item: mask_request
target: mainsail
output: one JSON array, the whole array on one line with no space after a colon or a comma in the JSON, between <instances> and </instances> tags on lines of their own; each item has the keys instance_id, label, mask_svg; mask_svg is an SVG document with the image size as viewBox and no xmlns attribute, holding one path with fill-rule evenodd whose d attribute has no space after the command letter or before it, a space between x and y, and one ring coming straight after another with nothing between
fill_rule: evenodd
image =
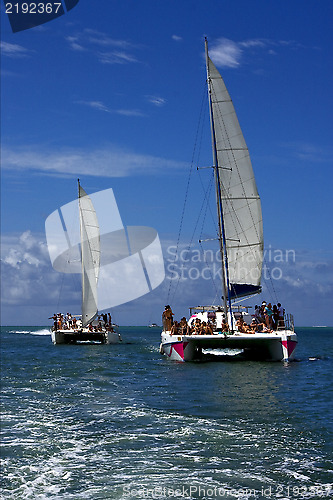
<instances>
[{"instance_id":1,"label":"mainsail","mask_svg":"<svg viewBox=\"0 0 333 500\"><path fill-rule=\"evenodd\" d=\"M263 256L263 231L261 205L254 176L248 149L241 130L231 99L221 76L212 61L207 57L207 70L213 121L214 125L217 165L219 172L221 200L226 248L229 272L229 287L231 297L248 295L260 291L260 285Z\"/></svg>"},{"instance_id":2,"label":"mainsail","mask_svg":"<svg viewBox=\"0 0 333 500\"><path fill-rule=\"evenodd\" d=\"M98 309L97 302L97 286L100 264L100 238L98 220L91 200L79 183L79 209L80 219L81 241L82 275L82 327L86 326L96 317Z\"/></svg>"}]
</instances>

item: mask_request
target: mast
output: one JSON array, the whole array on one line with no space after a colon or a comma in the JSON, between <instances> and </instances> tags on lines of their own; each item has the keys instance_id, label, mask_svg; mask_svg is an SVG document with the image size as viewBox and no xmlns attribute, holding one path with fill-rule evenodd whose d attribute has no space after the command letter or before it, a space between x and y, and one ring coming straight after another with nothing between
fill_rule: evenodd
<instances>
[{"instance_id":1,"label":"mast","mask_svg":"<svg viewBox=\"0 0 333 500\"><path fill-rule=\"evenodd\" d=\"M79 208L80 228L80 232L81 242L80 246L81 260L81 316L82 323L83 325L83 320L84 300L84 274L85 270L84 268L83 247L83 243L82 245L83 237L82 219L80 203L81 193L81 189L80 182L79 178L77 179L78 183L78 194Z\"/></svg>"},{"instance_id":2,"label":"mast","mask_svg":"<svg viewBox=\"0 0 333 500\"><path fill-rule=\"evenodd\" d=\"M228 311L230 312L231 324L231 329L233 332L233 322L231 310L231 301L229 281L228 262L226 240L223 216L223 211L221 187L219 169L217 150L215 129L214 122L211 94L212 93L209 69L208 42L205 36L205 48L206 60L207 80L210 115L213 157L213 164L216 188L219 236L220 251L223 263L222 270L222 284L224 308L227 323L228 321Z\"/></svg>"}]
</instances>

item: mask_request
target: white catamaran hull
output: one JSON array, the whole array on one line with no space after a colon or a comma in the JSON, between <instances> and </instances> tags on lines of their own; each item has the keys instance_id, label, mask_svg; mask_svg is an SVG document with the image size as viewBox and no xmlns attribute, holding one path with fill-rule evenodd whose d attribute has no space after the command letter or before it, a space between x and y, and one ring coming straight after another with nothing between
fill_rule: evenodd
<instances>
[{"instance_id":1,"label":"white catamaran hull","mask_svg":"<svg viewBox=\"0 0 333 500\"><path fill-rule=\"evenodd\" d=\"M183 362L190 361L200 358L203 349L233 349L244 350L244 354L249 358L273 361L289 361L293 359L295 350L297 343L297 335L290 330L277 331L279 332L247 334L242 333L228 334L218 333L211 335L173 335L169 332L162 332L161 339L162 340L160 349L161 353L166 354L171 360Z\"/></svg>"},{"instance_id":2,"label":"white catamaran hull","mask_svg":"<svg viewBox=\"0 0 333 500\"><path fill-rule=\"evenodd\" d=\"M119 333L115 332L104 331L98 332L91 332L87 330L59 330L55 331L51 331L51 337L53 344L69 344L85 342L105 344L113 344L121 342L121 337Z\"/></svg>"}]
</instances>

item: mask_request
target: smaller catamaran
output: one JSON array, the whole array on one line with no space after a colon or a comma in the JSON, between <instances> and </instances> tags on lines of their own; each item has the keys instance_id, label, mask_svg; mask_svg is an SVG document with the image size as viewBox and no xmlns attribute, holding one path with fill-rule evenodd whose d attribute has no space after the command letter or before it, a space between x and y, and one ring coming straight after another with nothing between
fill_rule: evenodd
<instances>
[{"instance_id":1,"label":"smaller catamaran","mask_svg":"<svg viewBox=\"0 0 333 500\"><path fill-rule=\"evenodd\" d=\"M284 313L274 325L256 318L248 329L244 324L249 317L248 308L235 305L234 300L261 292L261 277L263 257L263 230L261 206L248 149L237 118L234 107L222 77L209 57L207 40L205 40L208 93L211 124L213 159L217 206L218 232L222 265L222 295L223 303L219 306L199 306L190 309L190 321L181 323L179 327L171 326L172 316L166 311L164 326L161 336L161 352L166 354L170 359L180 361L190 361L200 357L203 349L238 349L249 357L270 360L289 360L293 358L297 341L292 316ZM262 315L269 314L269 308L261 307Z\"/></svg>"},{"instance_id":2,"label":"smaller catamaran","mask_svg":"<svg viewBox=\"0 0 333 500\"><path fill-rule=\"evenodd\" d=\"M87 342L108 344L121 342L121 336L115 331L112 323L110 314L103 314L98 317L98 310L97 287L100 265L100 234L97 216L92 202L90 198L81 186L78 179L78 194L81 244L81 265L82 287L82 306L81 310L82 314L79 316L67 314L65 317L61 314L56 314L52 317L54 324L51 333L52 343L57 344Z\"/></svg>"}]
</instances>

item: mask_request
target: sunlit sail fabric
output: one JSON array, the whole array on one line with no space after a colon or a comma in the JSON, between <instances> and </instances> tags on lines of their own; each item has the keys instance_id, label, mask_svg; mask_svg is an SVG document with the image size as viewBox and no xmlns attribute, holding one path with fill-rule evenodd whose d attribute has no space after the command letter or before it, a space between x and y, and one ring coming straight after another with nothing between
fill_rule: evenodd
<instances>
[{"instance_id":1,"label":"sunlit sail fabric","mask_svg":"<svg viewBox=\"0 0 333 500\"><path fill-rule=\"evenodd\" d=\"M210 84L212 109L220 180L224 224L228 261L231 296L238 296L247 295L260 290L260 285L263 255L263 231L261 205L248 150L231 100L222 78L212 61L208 57L208 76Z\"/></svg>"},{"instance_id":2,"label":"sunlit sail fabric","mask_svg":"<svg viewBox=\"0 0 333 500\"><path fill-rule=\"evenodd\" d=\"M82 271L82 321L83 327L90 323L94 319L97 314L98 307L97 302L97 287L100 265L100 238L98 220L91 200L82 187L79 184L79 207L80 219L81 241Z\"/></svg>"}]
</instances>

